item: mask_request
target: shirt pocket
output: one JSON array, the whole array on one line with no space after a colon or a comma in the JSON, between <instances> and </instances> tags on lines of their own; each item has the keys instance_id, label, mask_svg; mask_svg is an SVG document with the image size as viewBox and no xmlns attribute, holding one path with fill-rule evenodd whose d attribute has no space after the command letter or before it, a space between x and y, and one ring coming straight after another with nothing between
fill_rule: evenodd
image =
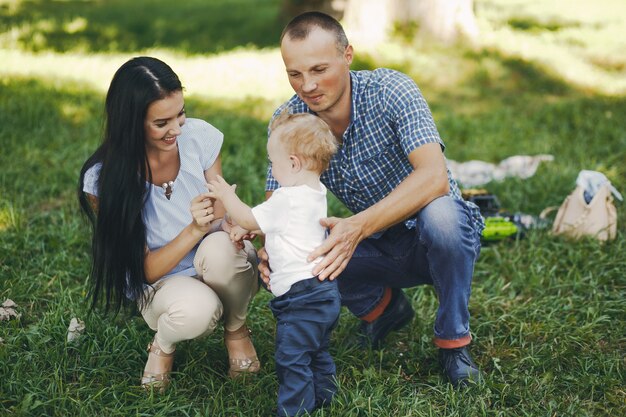
<instances>
[{"instance_id":1,"label":"shirt pocket","mask_svg":"<svg viewBox=\"0 0 626 417\"><path fill-rule=\"evenodd\" d=\"M356 168L358 181L361 189L359 196L362 202L370 206L379 201L390 193L401 181L407 175L405 166L408 161L402 150L398 144L393 143L384 147L378 152L358 162Z\"/></svg>"}]
</instances>

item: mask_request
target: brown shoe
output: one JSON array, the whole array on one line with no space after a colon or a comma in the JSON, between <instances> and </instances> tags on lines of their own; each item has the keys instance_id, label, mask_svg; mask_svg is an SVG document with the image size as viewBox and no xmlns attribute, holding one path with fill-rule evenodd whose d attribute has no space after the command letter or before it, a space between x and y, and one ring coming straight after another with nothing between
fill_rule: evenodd
<instances>
[{"instance_id":1,"label":"brown shoe","mask_svg":"<svg viewBox=\"0 0 626 417\"><path fill-rule=\"evenodd\" d=\"M253 374L259 372L261 368L260 362L257 356L250 336L251 332L245 324L237 330L231 332L225 330L224 337L225 342L237 340L247 339L250 346L254 352L253 356L236 358L232 358L229 350L229 369L228 374L230 378L235 378L247 374Z\"/></svg>"},{"instance_id":2,"label":"brown shoe","mask_svg":"<svg viewBox=\"0 0 626 417\"><path fill-rule=\"evenodd\" d=\"M150 355L154 355L166 358L172 358L166 371L162 373L153 373L145 370L141 379L141 387L147 390L158 390L159 393L164 393L170 382L170 375L173 365L174 352L168 353L163 352L160 347L156 343L154 340L148 345L147 350Z\"/></svg>"}]
</instances>

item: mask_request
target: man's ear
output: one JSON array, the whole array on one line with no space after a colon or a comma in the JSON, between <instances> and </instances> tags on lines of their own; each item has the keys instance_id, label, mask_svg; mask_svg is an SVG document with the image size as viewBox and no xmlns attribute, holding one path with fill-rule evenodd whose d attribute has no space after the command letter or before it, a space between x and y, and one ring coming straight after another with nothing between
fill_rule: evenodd
<instances>
[{"instance_id":1,"label":"man's ear","mask_svg":"<svg viewBox=\"0 0 626 417\"><path fill-rule=\"evenodd\" d=\"M353 60L353 49L352 45L348 45L345 50L344 53L344 59L345 59L348 66L350 66Z\"/></svg>"},{"instance_id":2,"label":"man's ear","mask_svg":"<svg viewBox=\"0 0 626 417\"><path fill-rule=\"evenodd\" d=\"M298 156L294 155L290 155L289 158L291 164L291 168L292 172L299 172L302 168L302 162Z\"/></svg>"}]
</instances>

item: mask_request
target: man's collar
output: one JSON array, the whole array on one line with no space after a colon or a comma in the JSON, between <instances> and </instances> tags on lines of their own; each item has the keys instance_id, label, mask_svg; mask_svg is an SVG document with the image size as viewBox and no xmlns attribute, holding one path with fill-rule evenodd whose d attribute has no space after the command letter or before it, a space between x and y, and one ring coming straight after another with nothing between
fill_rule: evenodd
<instances>
[{"instance_id":1,"label":"man's collar","mask_svg":"<svg viewBox=\"0 0 626 417\"><path fill-rule=\"evenodd\" d=\"M359 78L356 71L350 70L350 91L351 103L350 122L350 126L356 119L357 115L357 111L356 98L358 94L359 86Z\"/></svg>"}]
</instances>

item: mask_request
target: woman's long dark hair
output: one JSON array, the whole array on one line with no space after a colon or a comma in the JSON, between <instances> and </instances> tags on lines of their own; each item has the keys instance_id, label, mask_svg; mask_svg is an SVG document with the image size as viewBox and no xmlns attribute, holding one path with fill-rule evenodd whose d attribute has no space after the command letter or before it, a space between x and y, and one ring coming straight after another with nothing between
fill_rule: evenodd
<instances>
[{"instance_id":1,"label":"woman's long dark hair","mask_svg":"<svg viewBox=\"0 0 626 417\"><path fill-rule=\"evenodd\" d=\"M146 252L146 228L141 214L149 188L145 184L153 178L147 160L144 123L149 105L183 89L179 78L167 64L155 58L147 57L136 57L123 64L114 75L106 97L106 116L103 142L84 164L80 173L78 196L80 206L91 222L93 229L91 279L91 307L95 308L100 297L104 297L106 311L112 310L116 313L123 307L137 302L140 309L147 303L144 293L145 278L144 263ZM98 181L98 203L95 211L83 190L85 172L96 163L102 163Z\"/></svg>"}]
</instances>

